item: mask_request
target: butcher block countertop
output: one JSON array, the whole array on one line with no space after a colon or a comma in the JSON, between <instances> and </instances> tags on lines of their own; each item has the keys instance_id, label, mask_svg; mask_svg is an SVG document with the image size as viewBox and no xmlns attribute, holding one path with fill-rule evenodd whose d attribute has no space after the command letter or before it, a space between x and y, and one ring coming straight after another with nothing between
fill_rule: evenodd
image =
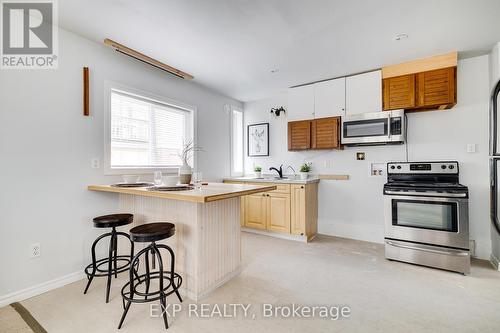
<instances>
[{"instance_id":1,"label":"butcher block countertop","mask_svg":"<svg viewBox=\"0 0 500 333\"><path fill-rule=\"evenodd\" d=\"M114 187L110 185L89 185L87 190L106 192L127 194L168 199L185 201L201 203L221 200L274 190L276 189L276 185L251 185L215 183L210 183L207 185L203 185L200 190L176 191L151 191L144 187L138 188L130 188Z\"/></svg>"}]
</instances>

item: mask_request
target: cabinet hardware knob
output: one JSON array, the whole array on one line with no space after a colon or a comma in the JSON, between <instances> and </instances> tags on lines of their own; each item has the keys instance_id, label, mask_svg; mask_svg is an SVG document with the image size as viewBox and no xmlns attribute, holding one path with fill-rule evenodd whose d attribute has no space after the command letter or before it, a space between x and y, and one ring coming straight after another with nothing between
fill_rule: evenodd
<instances>
[{"instance_id":1,"label":"cabinet hardware knob","mask_svg":"<svg viewBox=\"0 0 500 333\"><path fill-rule=\"evenodd\" d=\"M301 189L304 189L304 186L301 186Z\"/></svg>"}]
</instances>

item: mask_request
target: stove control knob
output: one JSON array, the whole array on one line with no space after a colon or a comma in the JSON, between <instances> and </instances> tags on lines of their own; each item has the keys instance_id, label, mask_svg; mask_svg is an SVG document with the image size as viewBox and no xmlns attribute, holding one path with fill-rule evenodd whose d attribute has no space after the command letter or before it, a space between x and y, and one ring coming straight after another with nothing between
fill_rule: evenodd
<instances>
[{"instance_id":1,"label":"stove control knob","mask_svg":"<svg viewBox=\"0 0 500 333\"><path fill-rule=\"evenodd\" d=\"M446 169L446 165L442 164L444 165L441 165L442 170L443 169Z\"/></svg>"},{"instance_id":2,"label":"stove control knob","mask_svg":"<svg viewBox=\"0 0 500 333\"><path fill-rule=\"evenodd\" d=\"M401 166L399 165L398 164L397 169L401 169Z\"/></svg>"},{"instance_id":3,"label":"stove control knob","mask_svg":"<svg viewBox=\"0 0 500 333\"><path fill-rule=\"evenodd\" d=\"M396 168L394 167L396 166L392 165L389 167L393 170Z\"/></svg>"},{"instance_id":4,"label":"stove control knob","mask_svg":"<svg viewBox=\"0 0 500 333\"><path fill-rule=\"evenodd\" d=\"M449 165L449 169L454 169L454 165Z\"/></svg>"}]
</instances>

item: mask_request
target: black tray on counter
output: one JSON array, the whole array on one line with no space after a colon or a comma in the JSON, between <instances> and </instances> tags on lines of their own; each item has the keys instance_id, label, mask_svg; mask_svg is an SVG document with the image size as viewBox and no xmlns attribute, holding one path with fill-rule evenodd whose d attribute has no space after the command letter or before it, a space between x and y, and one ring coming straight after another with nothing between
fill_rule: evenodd
<instances>
[{"instance_id":1,"label":"black tray on counter","mask_svg":"<svg viewBox=\"0 0 500 333\"><path fill-rule=\"evenodd\" d=\"M149 187L154 185L153 183L141 182L139 183L119 183L110 185L113 187L128 188L146 187Z\"/></svg>"}]
</instances>

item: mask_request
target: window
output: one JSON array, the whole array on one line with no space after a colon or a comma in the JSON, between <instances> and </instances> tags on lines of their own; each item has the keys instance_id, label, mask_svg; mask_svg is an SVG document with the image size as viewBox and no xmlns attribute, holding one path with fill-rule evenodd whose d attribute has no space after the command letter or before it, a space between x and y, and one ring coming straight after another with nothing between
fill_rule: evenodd
<instances>
[{"instance_id":1,"label":"window","mask_svg":"<svg viewBox=\"0 0 500 333\"><path fill-rule=\"evenodd\" d=\"M243 145L244 137L244 133L243 129L244 125L243 116L243 111L232 106L230 111L231 117L231 170L231 175L236 176L243 175L244 171L244 143Z\"/></svg>"},{"instance_id":2,"label":"window","mask_svg":"<svg viewBox=\"0 0 500 333\"><path fill-rule=\"evenodd\" d=\"M143 170L148 172L152 169L165 169L178 167L183 164L178 154L182 149L184 143L193 140L193 110L160 98L154 97L146 93L139 93L130 89L120 89L113 86L108 89L109 95L109 113L107 117L106 131L107 137L106 168L109 173L121 173L116 171L138 171Z\"/></svg>"}]
</instances>

